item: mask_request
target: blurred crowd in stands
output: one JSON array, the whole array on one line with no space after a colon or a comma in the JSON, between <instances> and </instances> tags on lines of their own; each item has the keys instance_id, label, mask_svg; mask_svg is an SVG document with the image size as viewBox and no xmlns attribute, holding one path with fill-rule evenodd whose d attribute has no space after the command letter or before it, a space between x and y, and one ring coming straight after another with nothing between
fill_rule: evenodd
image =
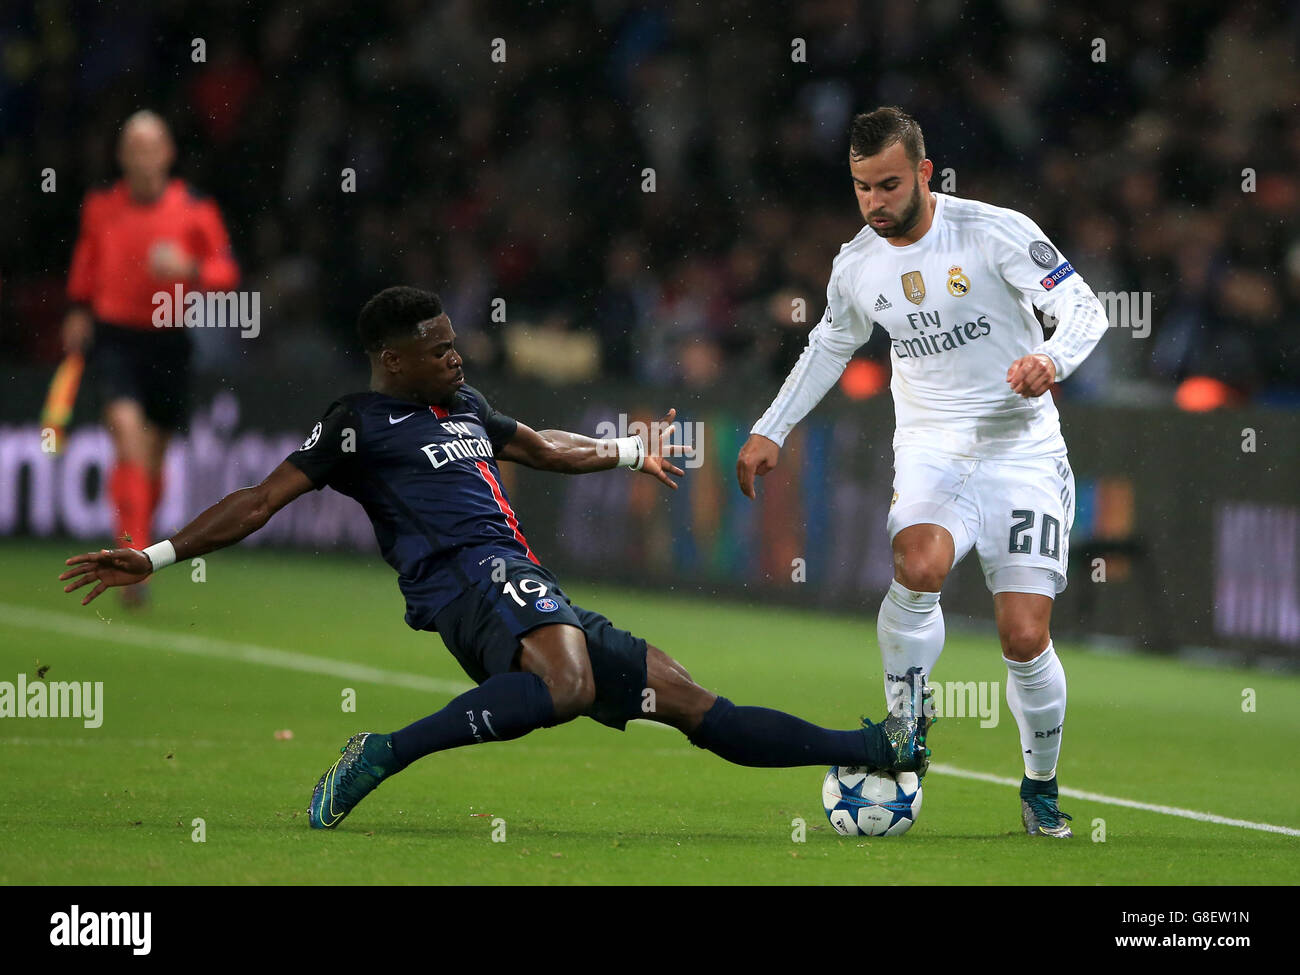
<instances>
[{"instance_id":1,"label":"blurred crowd in stands","mask_svg":"<svg viewBox=\"0 0 1300 975\"><path fill-rule=\"evenodd\" d=\"M883 104L899 105L922 123L938 189L1021 210L1036 220L1096 291L1149 296L1150 323L1117 323L1062 396L1110 401L1170 401L1187 379L1212 401L1300 403L1300 6L1164 0L1063 5L1031 0L808 1L796 4L599 0L569 3L395 0L105 2L13 0L0 27L0 176L7 232L0 236L0 335L6 361L55 363L70 251L85 190L117 178L113 147L121 122L138 107L154 108L172 123L180 154L176 172L221 205L243 275L240 288L260 291L263 325L258 340L202 335L199 366L235 378L251 357L311 370L355 355L355 314L370 293L399 282L439 291L475 369L578 381L595 375L691 389L752 381L768 395L794 362L822 311L832 257L861 227L846 166L850 116ZM877 338L858 354L887 364L887 345ZM46 169L57 175L57 192L41 191Z\"/></svg>"}]
</instances>

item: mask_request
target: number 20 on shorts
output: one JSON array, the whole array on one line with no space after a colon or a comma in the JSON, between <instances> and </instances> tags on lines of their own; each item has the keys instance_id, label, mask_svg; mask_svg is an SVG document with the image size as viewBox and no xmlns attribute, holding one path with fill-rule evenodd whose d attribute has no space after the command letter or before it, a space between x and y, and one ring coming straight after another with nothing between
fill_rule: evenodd
<instances>
[{"instance_id":1,"label":"number 20 on shorts","mask_svg":"<svg viewBox=\"0 0 1300 975\"><path fill-rule=\"evenodd\" d=\"M1010 530L1009 553L1028 554L1032 551L1033 537L1032 532L1036 519L1036 512L1026 509L1014 509L1011 513L1011 517L1019 520L1014 523ZM1061 528L1059 520L1050 515L1042 515L1039 539L1039 554L1045 558L1058 559L1060 554Z\"/></svg>"}]
</instances>

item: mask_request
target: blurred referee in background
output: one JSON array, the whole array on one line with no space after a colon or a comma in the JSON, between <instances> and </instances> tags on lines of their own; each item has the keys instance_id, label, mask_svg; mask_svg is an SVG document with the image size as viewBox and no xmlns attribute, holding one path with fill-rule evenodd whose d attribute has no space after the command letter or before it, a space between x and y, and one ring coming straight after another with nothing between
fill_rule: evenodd
<instances>
[{"instance_id":1,"label":"blurred referee in background","mask_svg":"<svg viewBox=\"0 0 1300 975\"><path fill-rule=\"evenodd\" d=\"M114 544L142 547L152 542L152 518L162 493L162 466L170 433L185 429L189 406L191 341L186 328L154 327L154 295L182 285L186 291L228 291L237 285L239 273L218 206L169 173L175 159L175 148L166 122L154 112L143 110L130 115L122 129L117 150L123 178L108 188L89 191L82 206L80 230L73 254L67 292L72 305L63 324L64 351L86 353L88 378L97 389L105 423L114 443L115 461L106 485L114 513ZM144 583L123 590L123 600L129 607L144 602Z\"/></svg>"}]
</instances>

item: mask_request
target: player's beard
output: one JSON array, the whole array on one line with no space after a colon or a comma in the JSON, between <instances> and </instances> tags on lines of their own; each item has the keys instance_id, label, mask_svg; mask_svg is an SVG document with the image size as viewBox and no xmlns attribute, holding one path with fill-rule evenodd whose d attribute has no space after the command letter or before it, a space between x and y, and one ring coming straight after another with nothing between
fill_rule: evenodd
<instances>
[{"instance_id":1,"label":"player's beard","mask_svg":"<svg viewBox=\"0 0 1300 975\"><path fill-rule=\"evenodd\" d=\"M878 236L884 238L903 235L909 232L919 221L923 201L921 192L919 179L914 179L914 191L905 208L892 226L881 229L873 226L868 218L868 224ZM890 216L886 213L881 215Z\"/></svg>"}]
</instances>

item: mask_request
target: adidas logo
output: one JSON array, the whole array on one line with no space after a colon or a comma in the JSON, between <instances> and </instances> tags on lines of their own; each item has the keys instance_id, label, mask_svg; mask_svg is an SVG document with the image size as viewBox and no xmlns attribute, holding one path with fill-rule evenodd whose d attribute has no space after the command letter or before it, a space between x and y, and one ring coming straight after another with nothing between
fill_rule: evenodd
<instances>
[{"instance_id":1,"label":"adidas logo","mask_svg":"<svg viewBox=\"0 0 1300 975\"><path fill-rule=\"evenodd\" d=\"M874 311L878 312L892 307L891 303L887 300L883 294L880 294L874 307Z\"/></svg>"}]
</instances>

